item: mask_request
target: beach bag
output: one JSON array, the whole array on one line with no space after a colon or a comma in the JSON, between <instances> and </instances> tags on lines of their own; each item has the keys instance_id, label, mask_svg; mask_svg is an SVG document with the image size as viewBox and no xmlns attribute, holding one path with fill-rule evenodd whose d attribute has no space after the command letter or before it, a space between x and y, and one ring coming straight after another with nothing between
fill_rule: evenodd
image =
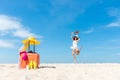
<instances>
[{"instance_id":1,"label":"beach bag","mask_svg":"<svg viewBox=\"0 0 120 80\"><path fill-rule=\"evenodd\" d=\"M26 54L27 55L27 60L24 54L23 54L20 55L20 59L19 59L19 68L24 69L24 68L27 68L27 65L29 65L31 63L32 64L32 62L31 61L33 61L33 65L32 66L34 66L33 68L36 68L36 67L38 68L40 63L40 55L36 53L28 53L28 54ZM37 66L35 67L35 66ZM25 59L24 59L25 58Z\"/></svg>"},{"instance_id":2,"label":"beach bag","mask_svg":"<svg viewBox=\"0 0 120 80\"><path fill-rule=\"evenodd\" d=\"M30 69L35 69L39 67L40 61L40 55L36 53L29 53L27 54L28 56L28 64Z\"/></svg>"},{"instance_id":3,"label":"beach bag","mask_svg":"<svg viewBox=\"0 0 120 80\"><path fill-rule=\"evenodd\" d=\"M28 63L28 58L27 54L20 53L19 62L19 68L26 68L26 66Z\"/></svg>"}]
</instances>

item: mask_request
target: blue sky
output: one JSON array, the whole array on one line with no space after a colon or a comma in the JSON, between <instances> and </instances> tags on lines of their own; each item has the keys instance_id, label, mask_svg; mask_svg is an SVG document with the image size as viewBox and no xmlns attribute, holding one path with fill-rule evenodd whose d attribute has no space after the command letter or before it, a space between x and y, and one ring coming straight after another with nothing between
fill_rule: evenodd
<instances>
[{"instance_id":1,"label":"blue sky","mask_svg":"<svg viewBox=\"0 0 120 80\"><path fill-rule=\"evenodd\" d=\"M79 46L83 45L83 47L80 54L77 58L78 62L83 63L110 63L114 62L115 63L119 63L120 61L120 35L119 37L120 31L120 4L119 6L120 1L118 0L64 0L10 0L0 0L0 63L17 63L19 54L18 50L21 46L22 45L21 41L27 38L28 36L33 35L42 43L38 46L37 47L36 52L38 52L39 53L41 57L40 61L43 63L71 63L73 62L73 58L71 54L72 49L71 51L70 47L72 44L71 38L70 37L70 33L76 30L77 30L81 31L79 35L81 39L79 43Z\"/></svg>"}]
</instances>

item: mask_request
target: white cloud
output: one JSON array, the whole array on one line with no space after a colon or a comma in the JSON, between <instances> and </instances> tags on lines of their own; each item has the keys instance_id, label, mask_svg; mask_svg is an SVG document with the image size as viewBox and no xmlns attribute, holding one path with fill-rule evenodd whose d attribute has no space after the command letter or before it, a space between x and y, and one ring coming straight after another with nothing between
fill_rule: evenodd
<instances>
[{"instance_id":1,"label":"white cloud","mask_svg":"<svg viewBox=\"0 0 120 80\"><path fill-rule=\"evenodd\" d=\"M120 11L120 8L111 8L108 10L108 14L110 17L114 17L115 19L116 20L106 25L107 28L115 28L120 27L120 13L119 15Z\"/></svg>"},{"instance_id":2,"label":"white cloud","mask_svg":"<svg viewBox=\"0 0 120 80\"><path fill-rule=\"evenodd\" d=\"M18 29L20 30L15 30L17 31L13 32L13 35L19 37L23 38L29 36L33 36L35 34L28 32L30 31L28 31L24 29Z\"/></svg>"},{"instance_id":3,"label":"white cloud","mask_svg":"<svg viewBox=\"0 0 120 80\"><path fill-rule=\"evenodd\" d=\"M115 27L120 27L120 22L118 21L110 23L105 27L110 27L108 28L112 27L110 28Z\"/></svg>"},{"instance_id":4,"label":"white cloud","mask_svg":"<svg viewBox=\"0 0 120 80\"><path fill-rule=\"evenodd\" d=\"M4 40L0 40L0 47L9 48L13 48L15 46L13 44L9 42Z\"/></svg>"},{"instance_id":5,"label":"white cloud","mask_svg":"<svg viewBox=\"0 0 120 80\"><path fill-rule=\"evenodd\" d=\"M33 33L32 33L27 29L25 27L20 21L18 18L5 15L0 15L0 33L1 35L0 36L6 35L10 34L8 35L12 34L10 35L21 38L25 38L32 35L33 36L41 37L37 35Z\"/></svg>"},{"instance_id":6,"label":"white cloud","mask_svg":"<svg viewBox=\"0 0 120 80\"><path fill-rule=\"evenodd\" d=\"M15 48L15 43L17 42L13 41L16 39L12 40L14 39L10 38L10 36L18 38L25 38L29 36L34 36L38 38L43 38L40 36L30 32L30 28L29 30L27 26L26 28L21 22L19 18L18 20L18 18L5 15L0 15L0 37L7 37L7 39L0 39L0 47L3 48Z\"/></svg>"},{"instance_id":7,"label":"white cloud","mask_svg":"<svg viewBox=\"0 0 120 80\"><path fill-rule=\"evenodd\" d=\"M94 30L94 28L92 28L88 30L81 33L87 34L92 33Z\"/></svg>"},{"instance_id":8,"label":"white cloud","mask_svg":"<svg viewBox=\"0 0 120 80\"><path fill-rule=\"evenodd\" d=\"M18 29L22 26L21 23L16 19L18 18L11 17L4 15L0 15L0 31L9 30Z\"/></svg>"}]
</instances>

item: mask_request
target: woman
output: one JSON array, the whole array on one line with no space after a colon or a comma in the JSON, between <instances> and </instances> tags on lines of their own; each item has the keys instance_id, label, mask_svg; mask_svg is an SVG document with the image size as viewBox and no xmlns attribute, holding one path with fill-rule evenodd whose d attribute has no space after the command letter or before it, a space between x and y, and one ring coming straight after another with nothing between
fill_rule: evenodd
<instances>
[{"instance_id":1,"label":"woman","mask_svg":"<svg viewBox=\"0 0 120 80\"><path fill-rule=\"evenodd\" d=\"M79 35L78 37L79 32L77 30L76 32L72 32L71 35L71 36L73 43L71 47L72 49L72 54L74 58L74 62L76 63L77 62L76 59L76 55L78 55L80 51L78 47L78 43L80 40Z\"/></svg>"}]
</instances>

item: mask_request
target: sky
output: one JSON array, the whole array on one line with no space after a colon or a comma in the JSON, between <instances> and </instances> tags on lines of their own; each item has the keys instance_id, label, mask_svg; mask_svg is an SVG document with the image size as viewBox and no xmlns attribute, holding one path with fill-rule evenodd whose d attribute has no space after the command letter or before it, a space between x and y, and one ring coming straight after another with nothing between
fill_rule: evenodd
<instances>
[{"instance_id":1,"label":"sky","mask_svg":"<svg viewBox=\"0 0 120 80\"><path fill-rule=\"evenodd\" d=\"M71 32L78 30L81 31L79 35L81 40L80 41L78 45L83 47L82 48L80 53L81 54L77 56L77 61L80 63L120 63L120 9L120 4L119 6L120 1L118 0L0 0L0 63L17 63L18 61L19 53L18 49L23 45L21 41L32 35L36 37L41 43L41 44L36 46L36 52L40 54L40 62L43 63L73 63L72 50L71 51L70 47L72 44L71 36Z\"/></svg>"}]
</instances>

